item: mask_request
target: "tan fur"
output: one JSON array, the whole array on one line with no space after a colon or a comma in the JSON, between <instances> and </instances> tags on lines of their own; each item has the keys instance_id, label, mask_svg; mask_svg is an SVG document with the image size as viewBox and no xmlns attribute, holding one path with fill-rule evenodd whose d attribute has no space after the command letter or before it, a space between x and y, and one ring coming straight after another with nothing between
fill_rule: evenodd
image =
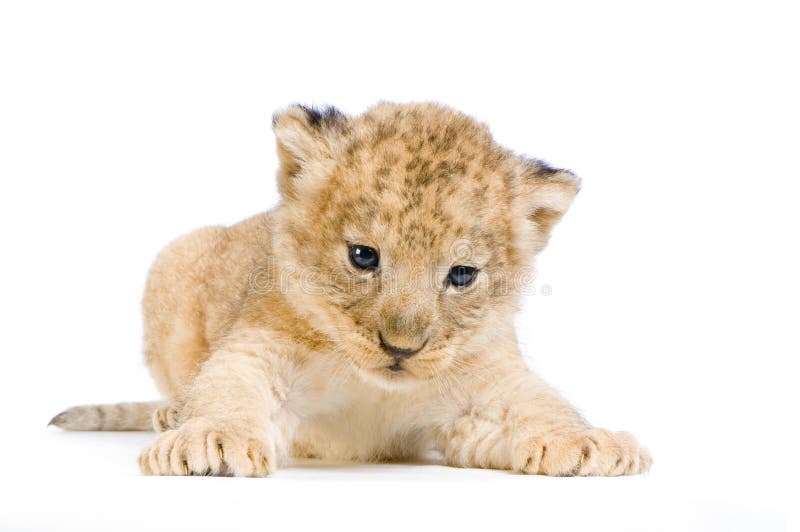
<instances>
[{"instance_id":1,"label":"tan fur","mask_svg":"<svg viewBox=\"0 0 800 532\"><path fill-rule=\"evenodd\" d=\"M164 418L169 409L168 405L161 401L130 403L122 403L102 405L90 405L73 407L55 416L49 423L68 430L116 431L149 430L153 427L153 416Z\"/></svg>"},{"instance_id":2,"label":"tan fur","mask_svg":"<svg viewBox=\"0 0 800 532\"><path fill-rule=\"evenodd\" d=\"M159 256L151 271L143 301L146 359L157 385L171 403L169 407L150 406L154 427L164 432L140 456L141 470L148 474L231 474L251 477L267 474L292 455L351 460L383 460L409 457L435 448L449 464L553 475L620 475L647 471L651 458L630 435L591 428L562 397L528 370L519 353L513 325L521 284L554 226L568 208L579 186L575 175L517 155L495 144L485 126L462 114L437 104L394 105L386 102L357 117L294 106L275 116L274 125L281 164L277 179L284 199L277 208L229 228L205 228L175 241ZM348 244L368 245L380 251L380 268L374 272L358 270L349 261ZM456 264L479 268L478 280L462 290L445 284L448 270ZM387 369L395 361L381 346L381 340L398 348L422 350L402 362L402 372ZM80 422L61 426L79 428Z\"/></svg>"}]
</instances>

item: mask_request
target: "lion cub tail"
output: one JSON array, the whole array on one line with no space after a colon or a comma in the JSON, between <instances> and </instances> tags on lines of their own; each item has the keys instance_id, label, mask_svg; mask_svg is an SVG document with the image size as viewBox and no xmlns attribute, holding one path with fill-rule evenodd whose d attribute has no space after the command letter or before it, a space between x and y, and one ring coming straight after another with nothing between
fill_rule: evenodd
<instances>
[{"instance_id":1,"label":"lion cub tail","mask_svg":"<svg viewBox=\"0 0 800 532\"><path fill-rule=\"evenodd\" d=\"M150 402L131 402L110 404L75 406L64 411L52 418L48 425L54 425L66 430L77 431L148 431L155 430L154 421L156 412L163 413L168 406L167 402L159 401Z\"/></svg>"}]
</instances>

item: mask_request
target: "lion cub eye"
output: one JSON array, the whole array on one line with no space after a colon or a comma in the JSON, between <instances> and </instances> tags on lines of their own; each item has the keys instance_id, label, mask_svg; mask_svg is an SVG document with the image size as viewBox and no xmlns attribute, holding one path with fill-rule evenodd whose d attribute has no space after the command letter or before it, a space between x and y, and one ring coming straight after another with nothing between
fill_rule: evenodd
<instances>
[{"instance_id":1,"label":"lion cub eye","mask_svg":"<svg viewBox=\"0 0 800 532\"><path fill-rule=\"evenodd\" d=\"M457 287L466 287L474 281L478 271L475 267L463 266L458 265L451 268L448 274L447 279L449 283Z\"/></svg>"},{"instance_id":2,"label":"lion cub eye","mask_svg":"<svg viewBox=\"0 0 800 532\"><path fill-rule=\"evenodd\" d=\"M360 245L349 245L349 256L351 261L354 266L360 269L369 270L377 269L379 262L379 255L377 250L368 246Z\"/></svg>"}]
</instances>

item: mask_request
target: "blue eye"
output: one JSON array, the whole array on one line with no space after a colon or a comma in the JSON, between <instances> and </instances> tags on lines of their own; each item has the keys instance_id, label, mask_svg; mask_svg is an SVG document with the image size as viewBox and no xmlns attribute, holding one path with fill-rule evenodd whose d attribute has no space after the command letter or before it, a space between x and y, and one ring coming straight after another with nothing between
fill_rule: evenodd
<instances>
[{"instance_id":1,"label":"blue eye","mask_svg":"<svg viewBox=\"0 0 800 532\"><path fill-rule=\"evenodd\" d=\"M352 264L359 269L370 270L378 269L379 261L379 255L377 250L368 246L360 245L349 245L349 256Z\"/></svg>"},{"instance_id":2,"label":"blue eye","mask_svg":"<svg viewBox=\"0 0 800 532\"><path fill-rule=\"evenodd\" d=\"M466 287L472 283L477 275L478 270L476 268L467 266L453 266L448 274L447 279L449 283L457 287Z\"/></svg>"}]
</instances>

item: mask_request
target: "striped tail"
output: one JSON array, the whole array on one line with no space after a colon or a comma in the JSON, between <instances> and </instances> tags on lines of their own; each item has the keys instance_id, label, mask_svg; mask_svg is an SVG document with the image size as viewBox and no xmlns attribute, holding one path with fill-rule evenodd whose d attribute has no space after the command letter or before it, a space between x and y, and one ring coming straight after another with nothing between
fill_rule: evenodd
<instances>
[{"instance_id":1,"label":"striped tail","mask_svg":"<svg viewBox=\"0 0 800 532\"><path fill-rule=\"evenodd\" d=\"M77 431L150 431L154 430L153 416L156 411L168 404L162 401L154 401L152 402L132 402L112 404L76 406L68 409L55 416L49 423L66 430Z\"/></svg>"}]
</instances>

